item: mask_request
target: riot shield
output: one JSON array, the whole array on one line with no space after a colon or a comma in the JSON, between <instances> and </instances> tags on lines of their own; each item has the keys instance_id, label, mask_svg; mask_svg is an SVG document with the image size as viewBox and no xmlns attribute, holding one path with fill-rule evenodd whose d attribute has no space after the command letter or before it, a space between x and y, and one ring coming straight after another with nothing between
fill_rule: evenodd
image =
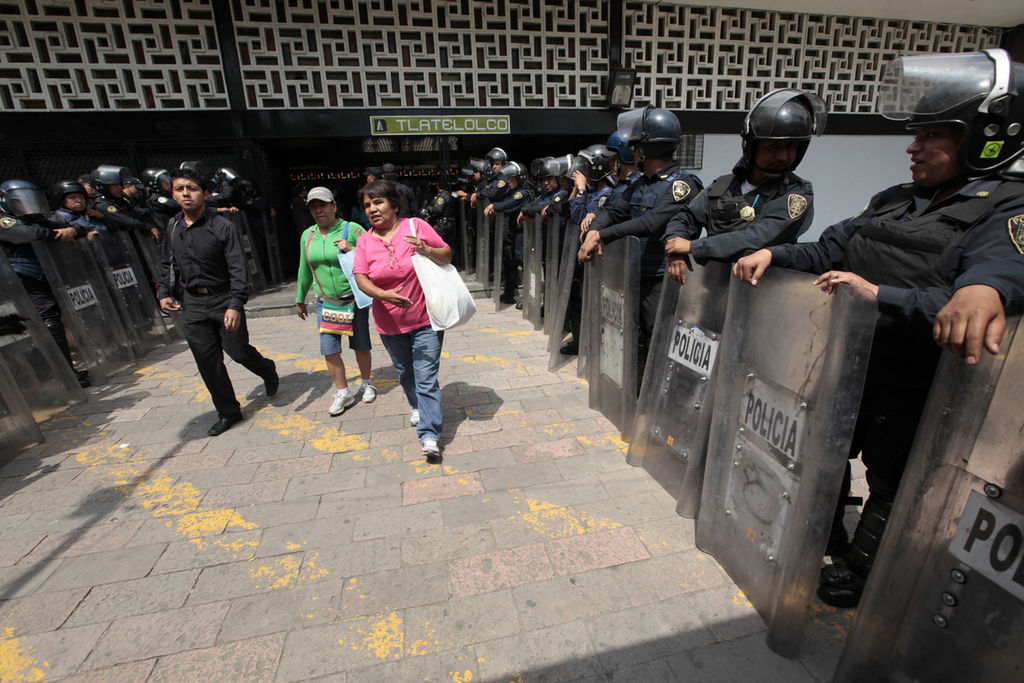
<instances>
[{"instance_id":1,"label":"riot shield","mask_svg":"<svg viewBox=\"0 0 1024 683\"><path fill-rule=\"evenodd\" d=\"M107 233L90 244L100 270L105 276L107 287L137 356L143 355L153 348L170 342L170 337L164 323L151 286L146 277L129 235L121 233Z\"/></svg>"},{"instance_id":2,"label":"riot shield","mask_svg":"<svg viewBox=\"0 0 1024 683\"><path fill-rule=\"evenodd\" d=\"M562 248L559 262L557 296L552 323L552 330L548 342L549 362L548 371L554 371L566 358L560 351L565 338L565 331L570 326L567 317L569 315L570 301L574 295L574 278L578 264L577 255L580 245L578 224L567 223L562 234Z\"/></svg>"},{"instance_id":3,"label":"riot shield","mask_svg":"<svg viewBox=\"0 0 1024 683\"><path fill-rule=\"evenodd\" d=\"M730 277L730 264L712 262L704 266L695 265L693 272L687 273L685 286L680 287L665 274L656 322L652 334L650 352L643 379L627 457L628 464L644 467L660 485L677 498L677 513L690 518L695 517L700 497L717 366L715 362L724 327Z\"/></svg>"},{"instance_id":4,"label":"riot shield","mask_svg":"<svg viewBox=\"0 0 1024 683\"><path fill-rule=\"evenodd\" d=\"M491 274L491 239L493 227L492 220L485 215L483 203L479 201L477 206L476 239L476 280L483 288L485 293L490 286Z\"/></svg>"},{"instance_id":5,"label":"riot shield","mask_svg":"<svg viewBox=\"0 0 1024 683\"><path fill-rule=\"evenodd\" d=\"M577 276L582 275L580 286L579 314L580 318L576 364L576 374L579 379L589 380L588 361L590 349L595 346L600 338L600 327L591 327L592 314L594 310L590 304L592 295L591 288L595 281L593 265L583 263Z\"/></svg>"},{"instance_id":6,"label":"riot shield","mask_svg":"<svg viewBox=\"0 0 1024 683\"><path fill-rule=\"evenodd\" d=\"M858 289L842 286L830 297L812 285L814 276L773 267L755 288L734 278L730 284L724 336L717 355L720 372L716 386L704 481L696 528L697 547L713 554L768 624L767 645L780 654L794 657L810 616L819 567L839 495L862 390L877 309Z\"/></svg>"},{"instance_id":7,"label":"riot shield","mask_svg":"<svg viewBox=\"0 0 1024 683\"><path fill-rule=\"evenodd\" d=\"M542 325L543 292L544 284L543 280L542 259L544 246L542 242L542 217L538 215L533 217L525 218L523 224L523 292L522 296L523 308L523 317L531 323L535 329L540 329Z\"/></svg>"},{"instance_id":8,"label":"riot shield","mask_svg":"<svg viewBox=\"0 0 1024 683\"><path fill-rule=\"evenodd\" d=\"M66 406L86 400L86 394L77 382L73 371L64 358L3 253L0 251L0 318L2 325L0 332L0 352L17 384L20 393L36 420L43 421Z\"/></svg>"},{"instance_id":9,"label":"riot shield","mask_svg":"<svg viewBox=\"0 0 1024 683\"><path fill-rule=\"evenodd\" d=\"M152 290L154 299L156 295L155 283L159 276L161 270L162 252L162 243L157 243L137 232L131 232L129 237L136 250L136 254L141 258L143 268L153 280L153 286ZM158 312L165 328L172 338L184 338L184 323L181 311L166 312L159 309L159 303L157 302ZM169 235L164 232L162 240L169 239Z\"/></svg>"},{"instance_id":10,"label":"riot shield","mask_svg":"<svg viewBox=\"0 0 1024 683\"><path fill-rule=\"evenodd\" d=\"M3 356L0 356L0 461L5 462L24 447L43 442L43 436L36 423L28 405L21 393L18 382L9 369Z\"/></svg>"},{"instance_id":11,"label":"riot shield","mask_svg":"<svg viewBox=\"0 0 1024 683\"><path fill-rule=\"evenodd\" d=\"M229 218L235 225L238 230L245 257L249 291L251 296L266 288L266 278L256 242L253 237L247 217L243 211L219 214Z\"/></svg>"},{"instance_id":12,"label":"riot shield","mask_svg":"<svg viewBox=\"0 0 1024 683\"><path fill-rule=\"evenodd\" d=\"M562 235L561 218L556 216L547 222L545 234L545 257L543 266L544 272L544 313L543 317L544 333L550 336L554 335L554 322L559 290L557 286L562 248ZM558 325L563 324L560 319Z\"/></svg>"},{"instance_id":13,"label":"riot shield","mask_svg":"<svg viewBox=\"0 0 1024 683\"><path fill-rule=\"evenodd\" d=\"M978 365L970 366L948 353L941 359L889 520L838 665L834 681L1021 681L1024 664L1024 460L1021 449L1024 360L1024 330L1019 319L1009 321L999 355L984 354Z\"/></svg>"},{"instance_id":14,"label":"riot shield","mask_svg":"<svg viewBox=\"0 0 1024 683\"><path fill-rule=\"evenodd\" d=\"M595 259L587 269L589 283L586 293L583 329L588 331L589 342L586 359L590 407L598 410L622 432L628 432L636 409L637 391L637 345L639 318L639 257L641 246L638 237L630 236L604 246L604 259Z\"/></svg>"},{"instance_id":15,"label":"riot shield","mask_svg":"<svg viewBox=\"0 0 1024 683\"><path fill-rule=\"evenodd\" d=\"M83 238L72 245L56 243L32 242L33 248L49 283L60 305L63 321L90 372L94 384L104 383L109 375L134 363L134 354L112 298L107 290L104 277L101 273L91 250Z\"/></svg>"},{"instance_id":16,"label":"riot shield","mask_svg":"<svg viewBox=\"0 0 1024 683\"><path fill-rule=\"evenodd\" d=\"M472 252L470 248L469 231L467 224L467 200L460 198L457 202L457 232L459 243L457 252L461 263L461 268L466 275L471 275L475 273L475 259L471 259Z\"/></svg>"},{"instance_id":17,"label":"riot shield","mask_svg":"<svg viewBox=\"0 0 1024 683\"><path fill-rule=\"evenodd\" d=\"M500 310L503 305L500 300L506 276L502 267L514 267L514 263L505 263L504 253L508 219L505 213L498 213L494 219L493 245L493 278L492 300L496 311Z\"/></svg>"},{"instance_id":18,"label":"riot shield","mask_svg":"<svg viewBox=\"0 0 1024 683\"><path fill-rule=\"evenodd\" d=\"M264 247L268 256L267 260L270 270L266 275L269 280L273 282L281 282L283 278L280 261L278 257L281 252L278 243L276 227L270 216L268 211L265 210L260 213L263 224L263 229L265 241Z\"/></svg>"}]
</instances>

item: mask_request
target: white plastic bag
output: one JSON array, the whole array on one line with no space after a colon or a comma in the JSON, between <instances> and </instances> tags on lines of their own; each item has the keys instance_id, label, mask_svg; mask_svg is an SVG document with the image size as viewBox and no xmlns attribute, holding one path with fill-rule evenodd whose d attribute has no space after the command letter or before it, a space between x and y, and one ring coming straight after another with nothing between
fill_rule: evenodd
<instances>
[{"instance_id":1,"label":"white plastic bag","mask_svg":"<svg viewBox=\"0 0 1024 683\"><path fill-rule=\"evenodd\" d=\"M451 264L441 267L425 256L416 253L412 254L412 262L423 292L432 328L436 331L445 330L467 322L476 311L476 305L466 286L458 272ZM410 221L410 233L415 237L415 221Z\"/></svg>"}]
</instances>

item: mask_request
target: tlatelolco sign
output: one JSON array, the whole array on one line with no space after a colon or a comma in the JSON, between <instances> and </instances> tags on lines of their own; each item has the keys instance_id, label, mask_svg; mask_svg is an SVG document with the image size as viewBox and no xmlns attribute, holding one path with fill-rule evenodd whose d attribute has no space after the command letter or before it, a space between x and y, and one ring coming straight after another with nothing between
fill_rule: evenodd
<instances>
[{"instance_id":1,"label":"tlatelolco sign","mask_svg":"<svg viewBox=\"0 0 1024 683\"><path fill-rule=\"evenodd\" d=\"M477 134L508 134L510 130L509 115L478 115L464 116L455 115L451 116L370 116L370 133L375 136L402 135L454 135Z\"/></svg>"}]
</instances>

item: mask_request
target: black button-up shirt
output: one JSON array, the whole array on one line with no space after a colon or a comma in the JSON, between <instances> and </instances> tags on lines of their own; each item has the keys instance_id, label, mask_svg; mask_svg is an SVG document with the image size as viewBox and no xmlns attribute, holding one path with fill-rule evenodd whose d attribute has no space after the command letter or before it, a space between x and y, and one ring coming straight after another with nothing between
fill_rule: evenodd
<instances>
[{"instance_id":1,"label":"black button-up shirt","mask_svg":"<svg viewBox=\"0 0 1024 683\"><path fill-rule=\"evenodd\" d=\"M163 243L161 270L157 286L159 299L175 295L169 287L171 263L173 258L174 274L180 287L186 289L202 287L231 291L227 308L242 310L248 296L246 260L238 230L233 222L221 216L213 209L209 209L191 225L186 225L183 213L179 213L171 222L169 233Z\"/></svg>"}]
</instances>

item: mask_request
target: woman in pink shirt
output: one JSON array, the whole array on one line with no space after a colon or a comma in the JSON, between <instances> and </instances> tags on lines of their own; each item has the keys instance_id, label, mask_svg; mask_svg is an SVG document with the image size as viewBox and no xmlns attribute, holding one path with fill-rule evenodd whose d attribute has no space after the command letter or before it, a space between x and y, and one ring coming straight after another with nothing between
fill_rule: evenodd
<instances>
[{"instance_id":1,"label":"woman in pink shirt","mask_svg":"<svg viewBox=\"0 0 1024 683\"><path fill-rule=\"evenodd\" d=\"M373 299L373 316L376 329L399 374L399 380L412 410L409 423L416 426L419 439L428 462L440 462L439 440L442 428L441 400L438 373L443 332L431 329L423 293L412 263L412 254L418 253L443 266L451 262L451 249L424 220L416 218L398 218L400 199L395 185L386 179L369 183L362 191L363 207L371 224L371 230L357 242L353 271L359 288ZM415 237L410 228L415 225Z\"/></svg>"}]
</instances>

